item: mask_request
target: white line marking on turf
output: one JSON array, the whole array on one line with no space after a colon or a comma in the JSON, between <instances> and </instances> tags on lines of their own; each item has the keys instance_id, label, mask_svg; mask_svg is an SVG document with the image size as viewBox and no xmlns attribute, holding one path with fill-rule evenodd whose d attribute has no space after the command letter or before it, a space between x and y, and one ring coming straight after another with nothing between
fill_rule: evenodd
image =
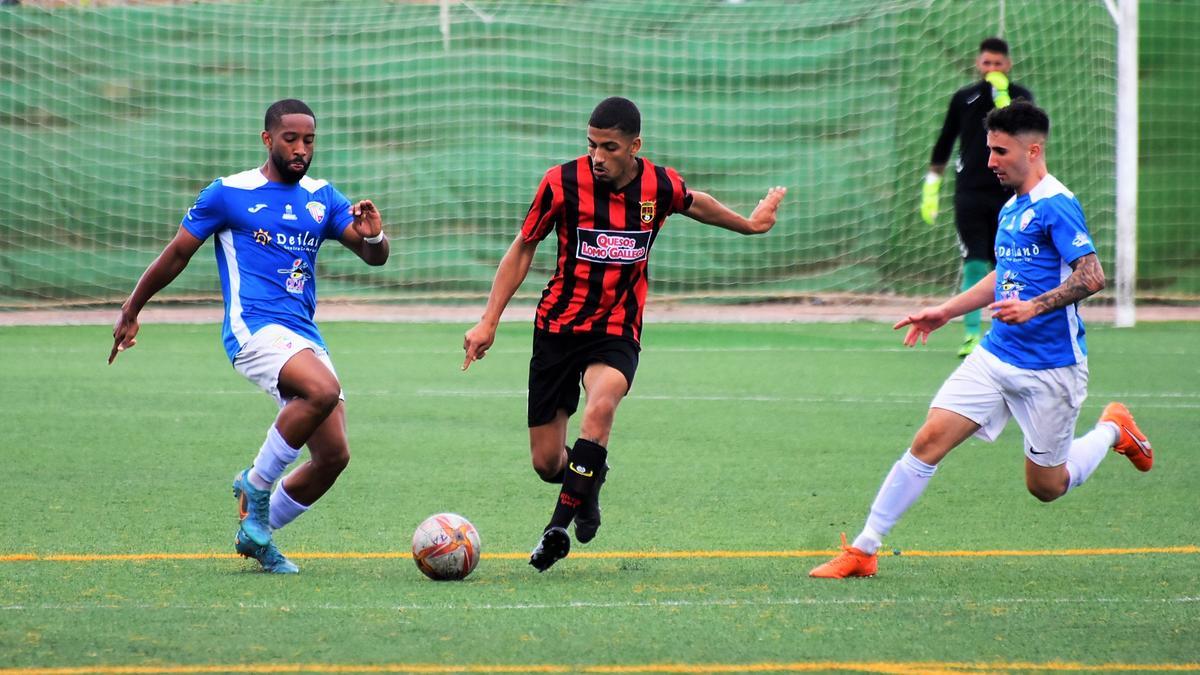
<instances>
[{"instance_id":1,"label":"white line marking on turf","mask_svg":"<svg viewBox=\"0 0 1200 675\"><path fill-rule=\"evenodd\" d=\"M244 603L202 605L141 603L119 604L47 603L28 605L0 605L0 611L64 611L109 610L121 611L164 610L196 611L201 610L224 611L233 609L358 611L369 610L404 611L507 611L577 609L628 609L787 606L823 606L913 604L976 605L1063 604L1183 604L1200 602L1200 596L1179 596L1162 598L1039 598L1035 597L985 598L950 597L946 598L915 597L911 598L788 598L623 601L578 601L558 603L406 604L342 604L328 603L306 604Z\"/></svg>"},{"instance_id":2,"label":"white line marking on turf","mask_svg":"<svg viewBox=\"0 0 1200 675\"><path fill-rule=\"evenodd\" d=\"M714 402L855 404L872 404L887 405L927 403L932 397L932 392L927 395L886 395L873 397L791 396L744 395L653 394L633 393L634 398L646 400ZM372 397L401 397L405 396L463 398L526 398L526 390L419 389L411 392L391 390L380 390L348 391L349 396ZM1119 393L1091 392L1090 397L1099 400L1139 399L1137 406L1141 408L1172 409L1200 409L1200 395L1183 392L1145 393ZM170 393L192 396L218 396L235 395L260 396L261 392L253 389L237 390L184 391L174 390ZM1196 398L1196 403L1181 402Z\"/></svg>"}]
</instances>

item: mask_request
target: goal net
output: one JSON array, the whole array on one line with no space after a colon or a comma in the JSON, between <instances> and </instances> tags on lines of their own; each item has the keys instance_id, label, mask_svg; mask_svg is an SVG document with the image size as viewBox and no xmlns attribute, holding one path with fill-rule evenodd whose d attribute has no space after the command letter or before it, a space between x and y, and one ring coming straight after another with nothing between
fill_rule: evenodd
<instances>
[{"instance_id":1,"label":"goal net","mask_svg":"<svg viewBox=\"0 0 1200 675\"><path fill-rule=\"evenodd\" d=\"M1002 32L1013 48L1014 80L1031 88L1053 119L1050 168L1080 197L1105 263L1113 260L1115 29L1101 0L974 2L918 0L705 1L449 2L444 21L440 4L395 1L108 4L0 7L0 308L119 302L174 231L195 196L210 180L261 164L265 155L258 138L266 105L285 96L304 99L318 115L318 142L310 175L330 180L351 199L370 198L382 209L394 257L383 269L368 268L340 246L327 245L318 272L323 300L481 300L546 168L584 153L586 120L595 103L610 94L631 97L643 111L643 155L677 169L689 183L747 215L771 185L790 187L778 224L766 237L742 237L675 216L658 239L651 260L652 293L680 297L764 299L822 294L875 295L945 293L955 288L959 265L948 180L938 223L930 228L918 218L920 183L951 94L975 78L972 64L980 39ZM209 243L162 298L209 301L220 297ZM552 243L542 246L521 297L533 298L554 266ZM1153 249L1179 264L1182 252L1168 245ZM1156 280L1162 272L1144 258L1140 269Z\"/></svg>"}]
</instances>

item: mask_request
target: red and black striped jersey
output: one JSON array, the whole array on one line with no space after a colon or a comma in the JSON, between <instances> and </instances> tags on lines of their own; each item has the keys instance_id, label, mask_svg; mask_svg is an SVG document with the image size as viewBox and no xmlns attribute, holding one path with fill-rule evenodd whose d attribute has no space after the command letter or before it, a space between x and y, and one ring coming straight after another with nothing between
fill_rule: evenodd
<instances>
[{"instance_id":1,"label":"red and black striped jersey","mask_svg":"<svg viewBox=\"0 0 1200 675\"><path fill-rule=\"evenodd\" d=\"M606 183L593 180L590 157L586 155L548 170L543 178L520 231L526 242L542 241L553 229L558 235L557 267L544 292L536 311L535 327L553 333L602 333L624 336L639 342L648 281L648 256L659 231L668 216L691 207L692 196L678 172L638 157L638 175L625 187L613 192Z\"/></svg>"}]
</instances>

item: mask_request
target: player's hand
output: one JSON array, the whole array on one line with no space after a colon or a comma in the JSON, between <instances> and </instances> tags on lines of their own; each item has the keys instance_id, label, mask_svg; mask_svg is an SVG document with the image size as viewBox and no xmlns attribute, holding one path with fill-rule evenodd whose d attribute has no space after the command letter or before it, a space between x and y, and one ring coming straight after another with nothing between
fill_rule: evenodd
<instances>
[{"instance_id":1,"label":"player's hand","mask_svg":"<svg viewBox=\"0 0 1200 675\"><path fill-rule=\"evenodd\" d=\"M113 329L114 343L108 359L108 364L113 363L118 353L137 345L135 337L140 327L139 323L136 316L130 316L122 312Z\"/></svg>"},{"instance_id":2,"label":"player's hand","mask_svg":"<svg viewBox=\"0 0 1200 675\"><path fill-rule=\"evenodd\" d=\"M1038 315L1038 306L1030 300L1007 299L990 304L987 308L992 312L991 319L1008 324L1023 324Z\"/></svg>"},{"instance_id":3,"label":"player's hand","mask_svg":"<svg viewBox=\"0 0 1200 675\"><path fill-rule=\"evenodd\" d=\"M893 329L899 329L907 326L909 329L904 339L903 344L908 347L914 347L919 339L922 345L927 344L929 334L947 323L950 317L939 307L928 307L908 316L894 324Z\"/></svg>"},{"instance_id":4,"label":"player's hand","mask_svg":"<svg viewBox=\"0 0 1200 675\"><path fill-rule=\"evenodd\" d=\"M787 188L782 186L775 186L770 188L764 198L760 200L748 219L754 232L764 233L770 230L776 222L779 205L787 192Z\"/></svg>"},{"instance_id":5,"label":"player's hand","mask_svg":"<svg viewBox=\"0 0 1200 675\"><path fill-rule=\"evenodd\" d=\"M1006 107L1012 102L1008 91L1009 85L1009 80L1006 74L1000 71L991 71L985 75L985 79L993 88L993 101L996 108L1002 108Z\"/></svg>"},{"instance_id":6,"label":"player's hand","mask_svg":"<svg viewBox=\"0 0 1200 675\"><path fill-rule=\"evenodd\" d=\"M496 327L486 321L481 321L464 334L463 346L465 353L465 358L461 369L465 372L473 361L483 359L487 351L494 343Z\"/></svg>"},{"instance_id":7,"label":"player's hand","mask_svg":"<svg viewBox=\"0 0 1200 675\"><path fill-rule=\"evenodd\" d=\"M940 175L931 172L926 176L922 191L922 199L920 209L920 214L923 221L928 225L933 225L938 214L939 210L939 195L943 179Z\"/></svg>"},{"instance_id":8,"label":"player's hand","mask_svg":"<svg viewBox=\"0 0 1200 675\"><path fill-rule=\"evenodd\" d=\"M351 213L354 218L352 226L359 235L364 238L378 236L382 231L381 215L371 200L362 200L351 206Z\"/></svg>"}]
</instances>

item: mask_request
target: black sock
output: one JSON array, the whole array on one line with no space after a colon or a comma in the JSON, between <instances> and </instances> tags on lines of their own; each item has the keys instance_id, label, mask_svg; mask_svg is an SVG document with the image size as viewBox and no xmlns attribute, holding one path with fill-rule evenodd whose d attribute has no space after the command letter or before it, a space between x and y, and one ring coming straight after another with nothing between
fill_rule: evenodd
<instances>
[{"instance_id":1,"label":"black sock","mask_svg":"<svg viewBox=\"0 0 1200 675\"><path fill-rule=\"evenodd\" d=\"M568 452L568 465L563 478L563 485L553 514L547 529L551 527L560 527L565 528L570 524L583 500L591 494L595 487L596 478L604 468L607 452L605 448L593 442L580 438Z\"/></svg>"}]
</instances>

